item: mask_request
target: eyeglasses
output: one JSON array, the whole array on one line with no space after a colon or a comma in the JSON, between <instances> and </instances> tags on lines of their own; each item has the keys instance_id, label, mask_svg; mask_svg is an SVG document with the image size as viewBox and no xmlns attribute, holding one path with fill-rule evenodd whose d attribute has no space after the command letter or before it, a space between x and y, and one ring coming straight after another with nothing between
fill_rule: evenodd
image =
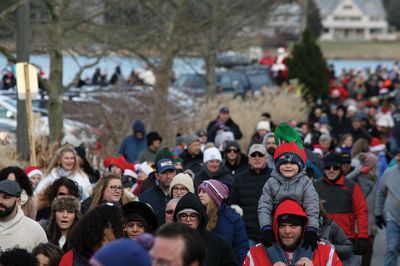
<instances>
[{"instance_id":1,"label":"eyeglasses","mask_svg":"<svg viewBox=\"0 0 400 266\"><path fill-rule=\"evenodd\" d=\"M252 158L260 157L264 157L264 154L263 154L259 152L255 152L250 155Z\"/></svg>"},{"instance_id":2,"label":"eyeglasses","mask_svg":"<svg viewBox=\"0 0 400 266\"><path fill-rule=\"evenodd\" d=\"M238 150L236 149L229 149L225 152L228 153L233 153L231 152L235 153L238 153Z\"/></svg>"},{"instance_id":3,"label":"eyeglasses","mask_svg":"<svg viewBox=\"0 0 400 266\"><path fill-rule=\"evenodd\" d=\"M179 213L179 218L183 220L185 220L189 219L191 221L197 221L195 220L199 219L199 215L196 213L189 213L191 214L185 213L181 213L180 215Z\"/></svg>"},{"instance_id":4,"label":"eyeglasses","mask_svg":"<svg viewBox=\"0 0 400 266\"><path fill-rule=\"evenodd\" d=\"M185 187L179 187L175 186L171 189L176 192L180 191L182 192L186 192L189 190Z\"/></svg>"},{"instance_id":5,"label":"eyeglasses","mask_svg":"<svg viewBox=\"0 0 400 266\"><path fill-rule=\"evenodd\" d=\"M123 187L121 186L111 185L113 186L109 186L110 189L114 191L122 191L123 189Z\"/></svg>"},{"instance_id":6,"label":"eyeglasses","mask_svg":"<svg viewBox=\"0 0 400 266\"><path fill-rule=\"evenodd\" d=\"M173 215L174 214L174 210L172 209L168 209L164 212L169 215Z\"/></svg>"},{"instance_id":7,"label":"eyeglasses","mask_svg":"<svg viewBox=\"0 0 400 266\"><path fill-rule=\"evenodd\" d=\"M336 165L334 166L326 166L325 165L324 170L329 170L334 169L332 170L336 171L340 169L340 166Z\"/></svg>"}]
</instances>

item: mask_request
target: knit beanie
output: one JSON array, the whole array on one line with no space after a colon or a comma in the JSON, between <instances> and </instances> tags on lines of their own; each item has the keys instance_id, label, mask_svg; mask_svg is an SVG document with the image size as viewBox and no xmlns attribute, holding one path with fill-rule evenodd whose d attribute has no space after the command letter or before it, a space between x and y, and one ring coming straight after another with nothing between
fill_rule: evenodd
<instances>
[{"instance_id":1,"label":"knit beanie","mask_svg":"<svg viewBox=\"0 0 400 266\"><path fill-rule=\"evenodd\" d=\"M336 153L328 153L323 159L323 165L324 167L335 166L341 166L342 162L342 159L340 154Z\"/></svg>"},{"instance_id":2,"label":"knit beanie","mask_svg":"<svg viewBox=\"0 0 400 266\"><path fill-rule=\"evenodd\" d=\"M184 137L184 143L188 148L193 142L197 141L200 141L200 138L195 134L191 134Z\"/></svg>"},{"instance_id":3,"label":"knit beanie","mask_svg":"<svg viewBox=\"0 0 400 266\"><path fill-rule=\"evenodd\" d=\"M210 179L210 180L205 181L199 185L198 189L199 191L201 190L208 194L215 202L219 207L221 205L223 200L227 199L229 195L229 190L227 186L219 181L214 179Z\"/></svg>"},{"instance_id":4,"label":"knit beanie","mask_svg":"<svg viewBox=\"0 0 400 266\"><path fill-rule=\"evenodd\" d=\"M194 187L193 180L189 174L183 173L179 173L181 174L176 175L172 180L169 187L169 194L172 195L172 191L173 187L177 185L181 185L187 188L189 192L194 193Z\"/></svg>"},{"instance_id":5,"label":"knit beanie","mask_svg":"<svg viewBox=\"0 0 400 266\"><path fill-rule=\"evenodd\" d=\"M271 131L270 124L270 122L268 121L259 121L256 128L256 131L262 130Z\"/></svg>"},{"instance_id":6,"label":"knit beanie","mask_svg":"<svg viewBox=\"0 0 400 266\"><path fill-rule=\"evenodd\" d=\"M128 239L118 239L104 246L98 250L90 260L91 265L100 266L115 266L132 265L151 266L151 259L147 251L139 243L134 240Z\"/></svg>"},{"instance_id":7,"label":"knit beanie","mask_svg":"<svg viewBox=\"0 0 400 266\"><path fill-rule=\"evenodd\" d=\"M147 146L150 146L153 142L154 141L158 140L162 141L162 137L160 136L158 132L154 131L150 132L149 132L146 137L147 141Z\"/></svg>"},{"instance_id":8,"label":"knit beanie","mask_svg":"<svg viewBox=\"0 0 400 266\"><path fill-rule=\"evenodd\" d=\"M168 159L172 160L174 155L167 147L164 147L157 151L156 155L155 156L155 162L154 160L155 165L157 164L159 160L164 159Z\"/></svg>"},{"instance_id":9,"label":"knit beanie","mask_svg":"<svg viewBox=\"0 0 400 266\"><path fill-rule=\"evenodd\" d=\"M215 147L210 147L205 150L203 156L203 162L206 163L211 160L219 160L220 162L222 161L222 157L220 151Z\"/></svg>"},{"instance_id":10,"label":"knit beanie","mask_svg":"<svg viewBox=\"0 0 400 266\"><path fill-rule=\"evenodd\" d=\"M300 149L304 149L303 143L302 142L301 137L297 131L287 123L282 123L276 128L275 133L275 141L278 146L284 142L285 142L289 143L294 141Z\"/></svg>"},{"instance_id":11,"label":"knit beanie","mask_svg":"<svg viewBox=\"0 0 400 266\"><path fill-rule=\"evenodd\" d=\"M289 143L284 143L280 145L279 145L274 154L275 169L276 168L279 172L279 169L280 165L291 162L297 164L299 168L299 172L301 172L304 168L306 164L307 158L307 156L305 150L299 148L298 146L295 142L291 142Z\"/></svg>"}]
</instances>

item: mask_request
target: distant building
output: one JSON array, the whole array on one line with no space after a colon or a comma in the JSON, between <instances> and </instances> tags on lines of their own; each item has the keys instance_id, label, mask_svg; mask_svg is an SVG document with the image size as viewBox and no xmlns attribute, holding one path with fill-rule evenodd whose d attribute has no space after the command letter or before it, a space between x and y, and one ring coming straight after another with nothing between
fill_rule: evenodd
<instances>
[{"instance_id":1,"label":"distant building","mask_svg":"<svg viewBox=\"0 0 400 266\"><path fill-rule=\"evenodd\" d=\"M298 3L289 3L285 4L281 4L276 6L269 15L269 19L268 19L266 31L267 35L271 36L275 36L281 34L288 34L292 35L297 36L301 34L301 23L302 9Z\"/></svg>"},{"instance_id":2,"label":"distant building","mask_svg":"<svg viewBox=\"0 0 400 266\"><path fill-rule=\"evenodd\" d=\"M321 22L323 26L323 31L320 38L322 40L393 40L397 37L395 34L389 33L389 25L386 19L386 13L383 4L381 0L315 0L320 9Z\"/></svg>"}]
</instances>

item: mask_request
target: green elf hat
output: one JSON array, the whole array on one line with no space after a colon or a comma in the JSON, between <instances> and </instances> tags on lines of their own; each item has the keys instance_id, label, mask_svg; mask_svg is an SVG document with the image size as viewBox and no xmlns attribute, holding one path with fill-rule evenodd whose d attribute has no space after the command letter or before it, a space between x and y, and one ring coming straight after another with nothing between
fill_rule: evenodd
<instances>
[{"instance_id":1,"label":"green elf hat","mask_svg":"<svg viewBox=\"0 0 400 266\"><path fill-rule=\"evenodd\" d=\"M304 149L304 148L301 137L297 131L287 123L282 123L276 128L275 133L275 141L277 145L279 145L285 142L287 143L294 142L297 144L300 149Z\"/></svg>"}]
</instances>

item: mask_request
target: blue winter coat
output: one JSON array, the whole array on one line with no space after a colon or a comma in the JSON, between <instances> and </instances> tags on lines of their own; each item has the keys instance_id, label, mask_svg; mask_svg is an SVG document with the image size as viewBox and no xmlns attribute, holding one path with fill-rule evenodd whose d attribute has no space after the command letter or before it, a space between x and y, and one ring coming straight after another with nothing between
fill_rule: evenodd
<instances>
[{"instance_id":1,"label":"blue winter coat","mask_svg":"<svg viewBox=\"0 0 400 266\"><path fill-rule=\"evenodd\" d=\"M138 157L141 152L147 148L147 143L145 126L143 122L140 120L136 120L133 124L132 126L133 134L125 138L122 143L119 149L119 154L124 155L125 159L129 162L132 163L138 160ZM144 136L141 140L135 137L135 133L139 131L139 132L143 132Z\"/></svg>"},{"instance_id":2,"label":"blue winter coat","mask_svg":"<svg viewBox=\"0 0 400 266\"><path fill-rule=\"evenodd\" d=\"M242 218L235 210L223 203L220 207L218 211L217 218L217 224L216 228L212 231L220 236L232 246L235 252L238 263L238 265L242 265L247 253L249 249L248 239L246 229L244 222Z\"/></svg>"}]
</instances>

